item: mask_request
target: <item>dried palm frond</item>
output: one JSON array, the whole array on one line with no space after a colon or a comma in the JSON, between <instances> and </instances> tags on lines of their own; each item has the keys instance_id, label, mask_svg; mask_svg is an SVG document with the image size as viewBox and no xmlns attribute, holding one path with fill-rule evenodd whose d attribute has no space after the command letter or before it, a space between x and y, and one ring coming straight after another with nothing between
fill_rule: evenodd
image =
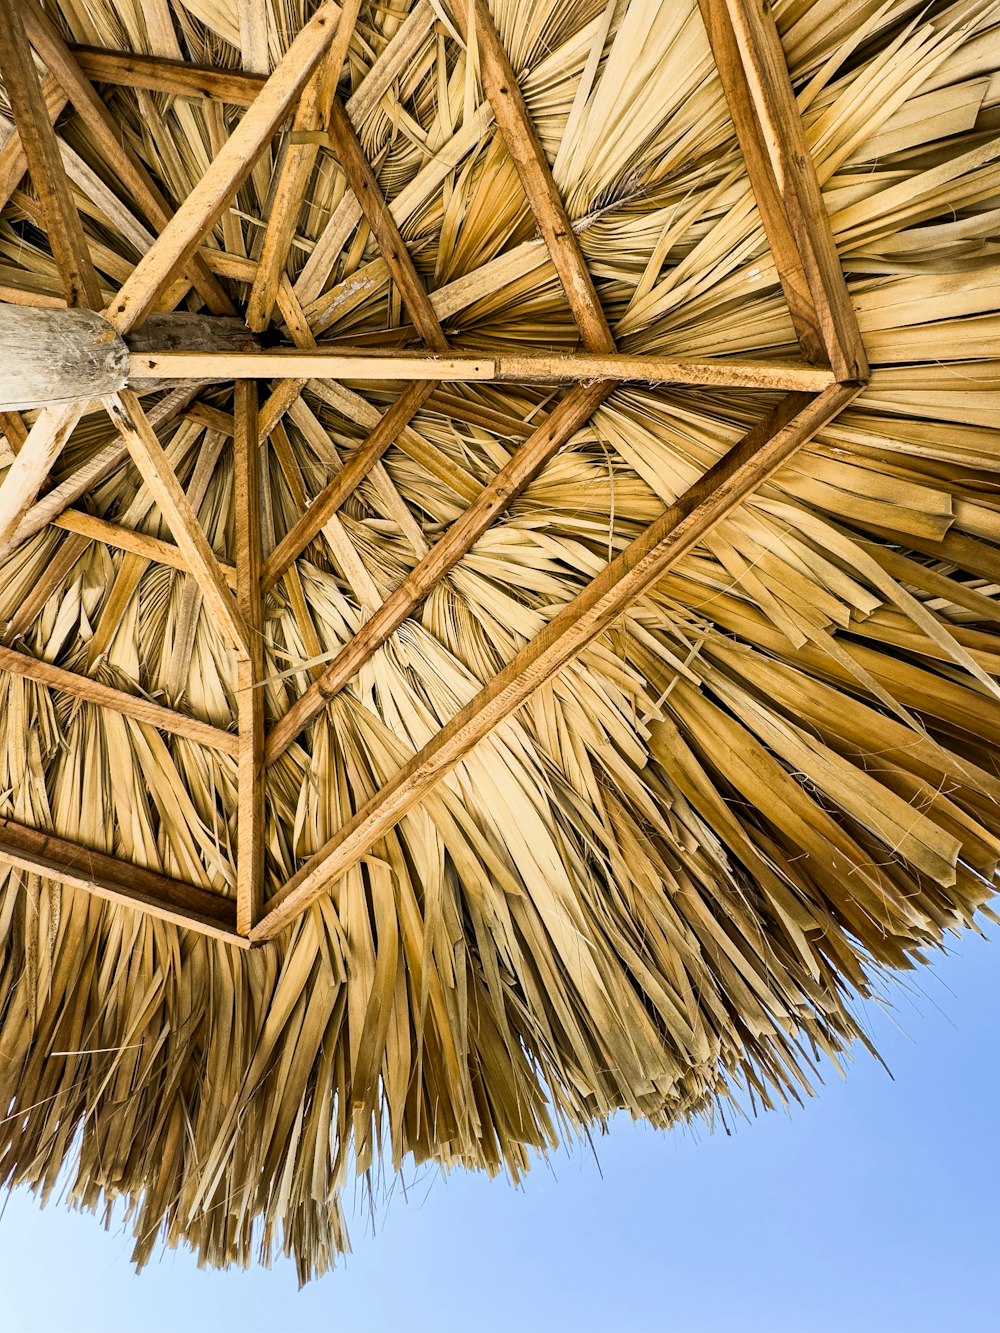
<instances>
[{"instance_id":1,"label":"dried palm frond","mask_svg":"<svg viewBox=\"0 0 1000 1333\"><path fill-rule=\"evenodd\" d=\"M987 909L1000 859L1000 436L1000 7L986 0L787 0L774 6L782 43L873 375L862 395L462 762L269 948L246 952L0 862L0 1179L48 1194L69 1162L72 1201L99 1210L125 1200L141 1265L161 1238L219 1266L289 1252L306 1279L348 1246L338 1198L349 1172L418 1160L521 1175L537 1152L622 1110L660 1126L718 1113L731 1099L759 1108L800 1098L864 1036L855 1010L887 970L909 968ZM491 6L619 348L632 353L791 359L798 346L695 0L494 0ZM631 385L619 387L267 773L263 855L266 893L275 893L594 576L775 404L766 392ZM580 334L482 88L479 55L438 0L364 0L345 55L340 90L452 347L575 348ZM439 388L263 603L264 715L280 719L557 403L558 391L539 386L452 383ZM236 756L0 671L0 815L231 898L236 894ZM0 564L0 622L5 646L229 730L238 710L235 655L194 580L147 556L48 522ZM325 339L407 340L410 316L334 154L320 145L287 255L277 333L291 336L294 308ZM68 42L262 74L274 66L316 7L305 0L58 0L48 8ZM275 547L398 395L394 384L309 382L261 449L263 552ZM242 114L233 104L104 82L94 79L123 140L173 207L189 194ZM215 553L236 559L231 386L147 399L161 442ZM115 176L80 115L58 121L67 172L102 289L109 301L153 242L149 216ZM45 496L157 539L173 535L106 416L93 411L72 433ZM234 305L246 306L292 126L289 120L201 247ZM40 306L63 300L33 181L17 177L0 216L0 297Z\"/></svg>"}]
</instances>

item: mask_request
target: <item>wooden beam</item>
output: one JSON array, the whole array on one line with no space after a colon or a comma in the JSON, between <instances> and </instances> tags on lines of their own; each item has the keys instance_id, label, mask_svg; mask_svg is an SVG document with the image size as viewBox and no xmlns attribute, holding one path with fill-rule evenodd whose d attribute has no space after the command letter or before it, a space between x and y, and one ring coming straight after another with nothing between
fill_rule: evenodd
<instances>
[{"instance_id":1,"label":"wooden beam","mask_svg":"<svg viewBox=\"0 0 1000 1333\"><path fill-rule=\"evenodd\" d=\"M555 616L470 703L463 708L268 901L266 914L250 936L255 943L272 939L344 875L486 736L516 712L536 690L559 672L686 553L773 474L786 460L855 396L860 387L836 385L811 401L794 394L709 470Z\"/></svg>"},{"instance_id":2,"label":"wooden beam","mask_svg":"<svg viewBox=\"0 0 1000 1333\"><path fill-rule=\"evenodd\" d=\"M126 459L129 452L123 443L116 441L99 449L71 475L50 490L27 511L7 544L0 543L0 560L4 559L14 547L55 521L65 511ZM182 385L176 388L151 408L147 418L154 430L164 426L185 409L197 392L197 386ZM50 421L58 409L43 409L32 429L39 429L44 417Z\"/></svg>"},{"instance_id":3,"label":"wooden beam","mask_svg":"<svg viewBox=\"0 0 1000 1333\"><path fill-rule=\"evenodd\" d=\"M237 663L237 708L239 739L237 831L237 931L246 936L262 913L264 896L264 751L263 640L260 464L257 383L243 380L236 385L235 397L234 472L233 494L238 607L248 632L248 651Z\"/></svg>"},{"instance_id":4,"label":"wooden beam","mask_svg":"<svg viewBox=\"0 0 1000 1333\"><path fill-rule=\"evenodd\" d=\"M210 724L79 674L0 645L0 669L88 703L105 708L173 735L177 735L233 757L237 757L238 741L235 735Z\"/></svg>"},{"instance_id":5,"label":"wooden beam","mask_svg":"<svg viewBox=\"0 0 1000 1333\"><path fill-rule=\"evenodd\" d=\"M51 525L114 548L131 553L186 574L191 573L183 553L175 544L123 526L77 509L69 508L52 520ZM237 587L235 566L219 561L220 567L231 588Z\"/></svg>"},{"instance_id":6,"label":"wooden beam","mask_svg":"<svg viewBox=\"0 0 1000 1333\"><path fill-rule=\"evenodd\" d=\"M285 271L288 255L319 150L319 143L298 141L295 135L327 129L330 109L356 22L361 0L343 0L336 37L307 85L296 110L290 137L281 160L269 199L269 215L254 280L246 305L246 321L251 329L264 330L270 322L278 294L280 280Z\"/></svg>"},{"instance_id":7,"label":"wooden beam","mask_svg":"<svg viewBox=\"0 0 1000 1333\"><path fill-rule=\"evenodd\" d=\"M25 153L29 171L40 205L48 238L69 306L99 309L102 304L101 291L89 252L81 221L70 190L54 128L51 122L26 33L19 0L0 0L0 71Z\"/></svg>"},{"instance_id":8,"label":"wooden beam","mask_svg":"<svg viewBox=\"0 0 1000 1333\"><path fill-rule=\"evenodd\" d=\"M557 451L586 423L615 386L613 382L603 381L571 390L454 523L334 659L271 731L267 739L266 762L273 763L327 704L417 608L430 591L477 542L501 513L519 496Z\"/></svg>"},{"instance_id":9,"label":"wooden beam","mask_svg":"<svg viewBox=\"0 0 1000 1333\"><path fill-rule=\"evenodd\" d=\"M291 382L312 379L388 381L436 380L440 381L568 384L607 379L714 387L734 387L783 391L820 392L836 380L830 369L776 360L690 359L649 355L570 353L517 353L495 352L442 354L418 351L353 351L342 346L330 351L319 344L315 350L282 348L245 353L150 350L130 355L130 379L187 380L200 376L213 379L282 378ZM289 389L290 401L298 392Z\"/></svg>"},{"instance_id":10,"label":"wooden beam","mask_svg":"<svg viewBox=\"0 0 1000 1333\"><path fill-rule=\"evenodd\" d=\"M0 552L14 539L23 520L33 505L44 481L84 412L87 404L76 401L44 409L39 413L20 450L0 483Z\"/></svg>"},{"instance_id":11,"label":"wooden beam","mask_svg":"<svg viewBox=\"0 0 1000 1333\"><path fill-rule=\"evenodd\" d=\"M91 849L51 834L0 817L0 860L28 873L58 882L121 906L132 908L169 922L227 942L246 949L249 942L237 935L235 929L235 905L232 900L206 889Z\"/></svg>"},{"instance_id":12,"label":"wooden beam","mask_svg":"<svg viewBox=\"0 0 1000 1333\"><path fill-rule=\"evenodd\" d=\"M105 400L107 409L154 499L171 529L172 533L201 589L207 605L230 642L239 660L249 653L249 631L207 538L135 394L127 389Z\"/></svg>"},{"instance_id":13,"label":"wooden beam","mask_svg":"<svg viewBox=\"0 0 1000 1333\"><path fill-rule=\"evenodd\" d=\"M199 65L160 56L153 56L72 44L69 48L85 75L94 82L164 93L187 98L212 100L245 107L251 104L266 82L266 75Z\"/></svg>"},{"instance_id":14,"label":"wooden beam","mask_svg":"<svg viewBox=\"0 0 1000 1333\"><path fill-rule=\"evenodd\" d=\"M27 307L0 304L0 411L11 411L74 402L83 404L99 396L110 394L125 386L129 372L129 350L111 326L95 311Z\"/></svg>"},{"instance_id":15,"label":"wooden beam","mask_svg":"<svg viewBox=\"0 0 1000 1333\"><path fill-rule=\"evenodd\" d=\"M0 210L7 204L20 184L28 169L28 164L22 140L15 125L11 132L0 148ZM54 126L68 99L57 81L48 74L42 82L42 94L50 123Z\"/></svg>"},{"instance_id":16,"label":"wooden beam","mask_svg":"<svg viewBox=\"0 0 1000 1333\"><path fill-rule=\"evenodd\" d=\"M120 331L127 331L141 323L165 288L182 268L250 172L259 153L269 141L329 45L336 31L339 9L334 3L325 3L301 29L259 95L199 181L128 278L106 315Z\"/></svg>"},{"instance_id":17,"label":"wooden beam","mask_svg":"<svg viewBox=\"0 0 1000 1333\"><path fill-rule=\"evenodd\" d=\"M867 380L868 365L815 169L796 102L778 32L768 0L698 0L710 44L763 223L803 354L811 362L829 361L839 382Z\"/></svg>"},{"instance_id":18,"label":"wooden beam","mask_svg":"<svg viewBox=\"0 0 1000 1333\"><path fill-rule=\"evenodd\" d=\"M253 72L266 74L270 67L268 33L268 20L269 0L237 0L237 6L240 34L240 45L243 68Z\"/></svg>"},{"instance_id":19,"label":"wooden beam","mask_svg":"<svg viewBox=\"0 0 1000 1333\"><path fill-rule=\"evenodd\" d=\"M380 459L435 389L435 381L419 381L410 385L387 411L365 441L354 450L347 462L313 501L264 562L261 577L262 587L265 592L270 589L315 537Z\"/></svg>"},{"instance_id":20,"label":"wooden beam","mask_svg":"<svg viewBox=\"0 0 1000 1333\"><path fill-rule=\"evenodd\" d=\"M30 41L52 76L56 78L73 104L95 146L100 151L105 169L134 200L156 232L162 232L173 211L139 160L123 141L121 130L79 66L54 22L35 0L18 0ZM201 257L193 256L188 271L190 280L211 310L218 314L234 314L235 308Z\"/></svg>"},{"instance_id":21,"label":"wooden beam","mask_svg":"<svg viewBox=\"0 0 1000 1333\"><path fill-rule=\"evenodd\" d=\"M448 9L467 46L475 46L483 87L562 286L587 349L593 352L613 352L614 341L575 233L560 196L512 66L501 41L486 0L449 0Z\"/></svg>"},{"instance_id":22,"label":"wooden beam","mask_svg":"<svg viewBox=\"0 0 1000 1333\"><path fill-rule=\"evenodd\" d=\"M417 270L362 147L356 131L339 97L333 96L330 117L330 136L341 167L371 229L374 238L396 284L413 324L428 347L437 352L448 352L448 342Z\"/></svg>"}]
</instances>

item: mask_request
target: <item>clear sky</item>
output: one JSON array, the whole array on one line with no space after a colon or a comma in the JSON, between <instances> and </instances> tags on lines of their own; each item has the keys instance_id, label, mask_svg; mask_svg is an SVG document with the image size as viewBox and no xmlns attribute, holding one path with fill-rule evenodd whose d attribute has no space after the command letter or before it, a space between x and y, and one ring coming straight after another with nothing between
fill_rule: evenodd
<instances>
[{"instance_id":1,"label":"clear sky","mask_svg":"<svg viewBox=\"0 0 1000 1333\"><path fill-rule=\"evenodd\" d=\"M258 1333L362 1333L588 1333L592 1330L686 1333L993 1333L1000 1329L1000 1168L997 1156L997 1107L1000 1096L1000 943L964 937L950 956L911 977L911 993L896 992L895 1020L873 1011L871 1022L895 1080L861 1053L844 1081L831 1073L820 1096L803 1108L741 1125L734 1136L654 1133L622 1121L598 1145L600 1169L582 1148L538 1166L523 1191L469 1176L425 1177L381 1210L374 1231L362 1210L353 1222L354 1254L334 1273L298 1293L293 1268L286 1262L270 1272L202 1273L187 1254L167 1253L137 1279L130 1269L128 1236L104 1232L94 1219L51 1207L43 1212L22 1192L9 1199L0 1224L0 1328L5 1333Z\"/></svg>"}]
</instances>

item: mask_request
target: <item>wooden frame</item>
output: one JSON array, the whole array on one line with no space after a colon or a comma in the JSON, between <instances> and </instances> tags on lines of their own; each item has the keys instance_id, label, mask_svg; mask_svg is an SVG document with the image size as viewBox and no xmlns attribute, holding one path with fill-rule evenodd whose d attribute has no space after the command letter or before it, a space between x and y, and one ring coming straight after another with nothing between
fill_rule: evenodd
<instances>
[{"instance_id":1,"label":"wooden frame","mask_svg":"<svg viewBox=\"0 0 1000 1333\"><path fill-rule=\"evenodd\" d=\"M130 350L129 375L135 381L235 380L235 418L200 405L190 411L234 437L236 564L226 566L211 549L134 390L123 386L106 398L108 410L170 526L176 545L48 501L43 519L31 520L34 497L84 408L49 398L29 432L7 411L0 425L18 452L19 470L0 487L0 548L49 523L191 574L232 645L237 674L235 733L0 646L0 668L217 751L236 764L238 782L236 898L227 898L0 819L0 860L244 947L271 941L355 864L481 741L488 737L853 399L867 379L867 363L770 9L751 0L699 0L706 30L804 360L800 363L634 356L618 353L595 286L485 0L446 0L452 22L465 41L473 24L484 89L579 329L583 350L560 355L452 349L379 187L336 86L357 4L325 4L302 30L272 76L264 78L266 51L256 0L240 0L244 72L214 71L174 60L67 46L32 0L25 0L25 29L50 78L40 83L18 23L0 47L0 75L14 77L19 140L0 162L0 185L27 169L41 178L42 213L65 223L66 247L57 257L68 304L94 304L93 272L61 170L52 122L68 95L99 143L108 143L109 118L89 80L232 103L249 109L206 175L172 217L120 145L108 152L160 234L104 314L120 335L138 326L165 292L175 305L193 283L217 313L232 309L215 273L250 282L249 324L263 331L277 303L295 347L210 351L182 344ZM779 405L607 566L267 902L264 898L264 786L266 771L406 619L622 381L782 391ZM263 599L280 578L308 622L295 562L422 408L447 401L439 386L448 381L565 383L572 387L449 528L367 621L266 735L263 704ZM318 346L296 295L279 277L319 144L332 146L426 351L403 350L389 335L381 347ZM271 436L280 462L288 451L280 423L308 380L401 381L400 396L310 506L300 492L301 516L264 560L259 531L260 443ZM294 131L272 187L279 209L268 225L259 264L211 255L200 243L281 122L294 109ZM256 380L279 379L277 389L260 405ZM0 0L0 17L17 6Z\"/></svg>"}]
</instances>

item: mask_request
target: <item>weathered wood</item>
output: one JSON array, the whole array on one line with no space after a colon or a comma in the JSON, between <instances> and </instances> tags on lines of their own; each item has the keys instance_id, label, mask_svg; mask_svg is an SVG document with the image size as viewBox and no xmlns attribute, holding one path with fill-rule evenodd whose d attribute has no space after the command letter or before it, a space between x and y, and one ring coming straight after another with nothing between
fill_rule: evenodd
<instances>
[{"instance_id":1,"label":"weathered wood","mask_svg":"<svg viewBox=\"0 0 1000 1333\"><path fill-rule=\"evenodd\" d=\"M235 905L232 900L196 885L181 881L13 821L0 816L0 860L29 873L58 882L122 906L130 907L182 927L223 940L242 948L248 947L248 942L235 932Z\"/></svg>"},{"instance_id":2,"label":"weathered wood","mask_svg":"<svg viewBox=\"0 0 1000 1333\"><path fill-rule=\"evenodd\" d=\"M80 68L55 24L35 0L18 0L31 43L51 74L56 78L73 104L94 144L100 152L109 175L119 181L145 215L154 230L161 233L171 217L172 209L136 156L122 140L120 130L110 113ZM201 257L193 256L188 271L190 280L213 312L220 314L235 314L233 305Z\"/></svg>"},{"instance_id":3,"label":"weathered wood","mask_svg":"<svg viewBox=\"0 0 1000 1333\"><path fill-rule=\"evenodd\" d=\"M332 352L320 344L313 350L279 348L249 353L210 352L200 353L154 349L130 356L130 374L133 379L184 380L206 375L213 379L282 378L289 380L289 401L297 395L290 382L309 379L481 381L568 384L609 379L719 387L739 387L782 391L820 392L835 381L832 370L782 361L671 358L655 355L518 353L484 351L473 354L408 351L352 351L341 344Z\"/></svg>"},{"instance_id":4,"label":"weathered wood","mask_svg":"<svg viewBox=\"0 0 1000 1333\"><path fill-rule=\"evenodd\" d=\"M139 54L81 45L71 45L70 49L83 72L91 81L158 92L200 100L213 100L247 108L264 86L267 76L243 71L221 69L164 57Z\"/></svg>"},{"instance_id":5,"label":"weathered wood","mask_svg":"<svg viewBox=\"0 0 1000 1333\"><path fill-rule=\"evenodd\" d=\"M80 218L70 190L58 144L29 44L18 0L0 0L0 71L24 150L30 174L41 209L49 242L69 306L99 309L102 304L101 290L89 251Z\"/></svg>"},{"instance_id":6,"label":"weathered wood","mask_svg":"<svg viewBox=\"0 0 1000 1333\"><path fill-rule=\"evenodd\" d=\"M0 669L76 698L147 724L167 733L183 737L219 752L237 757L238 739L235 735L203 721L68 670L0 645Z\"/></svg>"},{"instance_id":7,"label":"weathered wood","mask_svg":"<svg viewBox=\"0 0 1000 1333\"><path fill-rule=\"evenodd\" d=\"M264 562L261 576L264 592L269 589L302 552L371 470L435 389L435 381L412 383L387 411L365 441L354 450L347 462L313 501Z\"/></svg>"},{"instance_id":8,"label":"weathered wood","mask_svg":"<svg viewBox=\"0 0 1000 1333\"><path fill-rule=\"evenodd\" d=\"M260 452L258 430L258 398L256 382L244 381L236 384L233 450L234 474L233 493L237 603L247 630L247 652L237 663L237 708L239 739L237 809L237 931L246 936L262 912L264 889L264 770L263 622L261 576L261 533Z\"/></svg>"},{"instance_id":9,"label":"weathered wood","mask_svg":"<svg viewBox=\"0 0 1000 1333\"><path fill-rule=\"evenodd\" d=\"M402 623L410 616L437 583L454 567L569 439L586 423L614 387L614 382L604 381L571 390L466 510L414 568L272 730L267 739L266 760L272 764Z\"/></svg>"},{"instance_id":10,"label":"weathered wood","mask_svg":"<svg viewBox=\"0 0 1000 1333\"><path fill-rule=\"evenodd\" d=\"M184 556L191 572L199 584L206 602L239 658L247 656L249 632L217 559L193 510L136 396L131 390L126 389L104 401L107 409Z\"/></svg>"},{"instance_id":11,"label":"weathered wood","mask_svg":"<svg viewBox=\"0 0 1000 1333\"><path fill-rule=\"evenodd\" d=\"M37 308L0 304L0 412L75 402L80 404L124 388L129 372L129 352L124 342L101 316L93 311Z\"/></svg>"},{"instance_id":12,"label":"weathered wood","mask_svg":"<svg viewBox=\"0 0 1000 1333\"><path fill-rule=\"evenodd\" d=\"M327 2L299 32L265 86L203 176L172 217L119 292L108 311L108 317L122 332L137 327L151 310L158 297L186 263L252 169L255 160L274 133L336 33L339 8Z\"/></svg>"},{"instance_id":13,"label":"weathered wood","mask_svg":"<svg viewBox=\"0 0 1000 1333\"><path fill-rule=\"evenodd\" d=\"M836 385L811 401L794 394L784 401L766 421L755 427L579 593L463 708L336 833L267 904L266 914L250 936L255 943L272 939L354 866L411 809L486 736L517 711L538 688L557 673L659 579L663 573L739 505L856 395L859 386Z\"/></svg>"},{"instance_id":14,"label":"weathered wood","mask_svg":"<svg viewBox=\"0 0 1000 1333\"><path fill-rule=\"evenodd\" d=\"M780 40L768 0L698 0L751 184L803 354L810 361L828 360L839 382L866 380L868 364L791 83Z\"/></svg>"},{"instance_id":15,"label":"weathered wood","mask_svg":"<svg viewBox=\"0 0 1000 1333\"><path fill-rule=\"evenodd\" d=\"M501 41L486 0L449 0L448 8L466 44L474 42L483 86L495 116L497 125L507 147L587 349L593 352L613 352L614 341L577 238L560 196L511 63Z\"/></svg>"}]
</instances>

